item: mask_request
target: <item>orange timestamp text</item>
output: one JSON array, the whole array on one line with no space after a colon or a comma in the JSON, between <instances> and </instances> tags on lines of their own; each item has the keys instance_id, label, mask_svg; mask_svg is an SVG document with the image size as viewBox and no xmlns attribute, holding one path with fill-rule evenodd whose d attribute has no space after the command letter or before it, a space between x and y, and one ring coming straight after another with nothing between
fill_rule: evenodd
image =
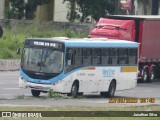
<instances>
[{"instance_id":1,"label":"orange timestamp text","mask_svg":"<svg viewBox=\"0 0 160 120\"><path fill-rule=\"evenodd\" d=\"M155 98L109 98L108 104L109 103L155 103Z\"/></svg>"}]
</instances>

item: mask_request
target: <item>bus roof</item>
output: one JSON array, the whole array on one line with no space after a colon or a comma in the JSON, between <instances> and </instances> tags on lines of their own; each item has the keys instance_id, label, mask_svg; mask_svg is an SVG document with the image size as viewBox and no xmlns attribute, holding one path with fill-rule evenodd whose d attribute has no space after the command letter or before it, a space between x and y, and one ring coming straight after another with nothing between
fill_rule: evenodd
<instances>
[{"instance_id":1,"label":"bus roof","mask_svg":"<svg viewBox=\"0 0 160 120\"><path fill-rule=\"evenodd\" d=\"M51 42L57 42L64 43L66 47L98 47L96 48L101 47L124 47L128 48L137 47L140 45L136 42L134 42L123 40L110 39L104 38L72 38L60 37L56 37L54 38L30 38L26 40L30 40L41 41L46 42L44 41Z\"/></svg>"}]
</instances>

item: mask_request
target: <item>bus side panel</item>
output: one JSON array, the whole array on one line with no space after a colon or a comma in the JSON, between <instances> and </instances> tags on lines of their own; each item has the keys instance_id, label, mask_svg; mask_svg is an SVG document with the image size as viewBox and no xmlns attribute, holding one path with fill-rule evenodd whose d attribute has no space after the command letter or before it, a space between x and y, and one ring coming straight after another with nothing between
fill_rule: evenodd
<instances>
[{"instance_id":1,"label":"bus side panel","mask_svg":"<svg viewBox=\"0 0 160 120\"><path fill-rule=\"evenodd\" d=\"M78 70L74 72L74 71L74 70L70 72L72 73L68 73L68 75L63 79L64 85L63 93L70 93L71 91L72 86L74 82L74 81L78 81L79 83L79 92L83 92L87 91L88 81L86 79L86 73L82 70Z\"/></svg>"},{"instance_id":2,"label":"bus side panel","mask_svg":"<svg viewBox=\"0 0 160 120\"><path fill-rule=\"evenodd\" d=\"M85 67L87 68L82 68L81 71L78 72L79 77L78 77L80 81L79 88L79 92L98 92L99 90L102 86L102 82L103 82L101 78L102 77L98 75L98 72L96 67Z\"/></svg>"},{"instance_id":3,"label":"bus side panel","mask_svg":"<svg viewBox=\"0 0 160 120\"><path fill-rule=\"evenodd\" d=\"M127 84L126 89L128 89L135 88L137 85L137 78L138 72L135 73L129 72L127 74L128 79L127 80ZM138 70L137 69L137 71L138 71Z\"/></svg>"},{"instance_id":4,"label":"bus side panel","mask_svg":"<svg viewBox=\"0 0 160 120\"><path fill-rule=\"evenodd\" d=\"M86 75L85 71L84 71L81 69L79 70L72 75L73 79L72 80L73 82L72 83L76 80L80 81L79 82L79 92L83 92L87 91L88 81L86 79Z\"/></svg>"},{"instance_id":5,"label":"bus side panel","mask_svg":"<svg viewBox=\"0 0 160 120\"><path fill-rule=\"evenodd\" d=\"M111 81L114 80L116 81L116 90L122 90L126 89L127 82L127 78L126 74L127 75L126 73L122 73L121 71L121 67L105 67L102 69L103 73L102 75L103 79L104 83L103 81L103 86L101 90L99 91L108 91Z\"/></svg>"},{"instance_id":6,"label":"bus side panel","mask_svg":"<svg viewBox=\"0 0 160 120\"><path fill-rule=\"evenodd\" d=\"M124 87L123 85L124 89L128 89L136 87L137 83L138 68L137 66L122 66L121 69L120 75L119 76L120 80L124 79Z\"/></svg>"},{"instance_id":7,"label":"bus side panel","mask_svg":"<svg viewBox=\"0 0 160 120\"><path fill-rule=\"evenodd\" d=\"M70 93L71 92L72 82L73 82L72 79L72 75L71 74L69 75L63 79L63 80L62 84L64 84L63 93Z\"/></svg>"}]
</instances>

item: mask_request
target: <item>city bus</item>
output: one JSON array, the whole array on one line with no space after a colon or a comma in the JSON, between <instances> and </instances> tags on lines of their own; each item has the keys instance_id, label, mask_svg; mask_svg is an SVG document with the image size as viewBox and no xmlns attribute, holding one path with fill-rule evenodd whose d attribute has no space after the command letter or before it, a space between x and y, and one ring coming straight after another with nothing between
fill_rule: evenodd
<instances>
[{"instance_id":1,"label":"city bus","mask_svg":"<svg viewBox=\"0 0 160 120\"><path fill-rule=\"evenodd\" d=\"M104 38L84 38L78 39L59 37L53 38L29 38L25 40L22 54L21 63L19 82L19 88L30 88L33 96L38 97L41 92L46 92L52 90L64 94L75 97L84 93L100 93L101 96L106 97L113 97L116 91L134 88L137 84L138 64L138 48L139 44L135 42L121 40L117 40Z\"/></svg>"}]
</instances>

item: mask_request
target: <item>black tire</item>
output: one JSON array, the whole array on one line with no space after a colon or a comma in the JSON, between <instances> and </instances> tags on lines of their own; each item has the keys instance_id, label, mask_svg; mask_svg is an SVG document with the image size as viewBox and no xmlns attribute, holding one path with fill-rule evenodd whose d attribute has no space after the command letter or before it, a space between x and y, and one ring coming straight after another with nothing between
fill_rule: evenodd
<instances>
[{"instance_id":1,"label":"black tire","mask_svg":"<svg viewBox=\"0 0 160 120\"><path fill-rule=\"evenodd\" d=\"M144 83L148 82L149 80L149 72L147 68L145 68L143 72L143 77L141 81Z\"/></svg>"},{"instance_id":2,"label":"black tire","mask_svg":"<svg viewBox=\"0 0 160 120\"><path fill-rule=\"evenodd\" d=\"M36 97L40 97L39 96L41 92L42 91L31 89L32 96Z\"/></svg>"},{"instance_id":3,"label":"black tire","mask_svg":"<svg viewBox=\"0 0 160 120\"><path fill-rule=\"evenodd\" d=\"M101 96L106 98L107 97L112 98L110 97L114 97L115 92L116 88L116 82L114 81L113 80L110 84L108 91L109 92L100 92L100 94Z\"/></svg>"},{"instance_id":4,"label":"black tire","mask_svg":"<svg viewBox=\"0 0 160 120\"><path fill-rule=\"evenodd\" d=\"M109 89L107 93L107 96L110 97L114 97L115 92L116 88L116 82L114 81L113 80L110 84Z\"/></svg>"},{"instance_id":5,"label":"black tire","mask_svg":"<svg viewBox=\"0 0 160 120\"><path fill-rule=\"evenodd\" d=\"M74 82L71 89L71 95L73 98L77 98L78 94L78 88L79 90L78 83L76 82Z\"/></svg>"},{"instance_id":6,"label":"black tire","mask_svg":"<svg viewBox=\"0 0 160 120\"><path fill-rule=\"evenodd\" d=\"M156 69L153 67L151 71L149 82L151 82L155 79L156 73Z\"/></svg>"}]
</instances>

